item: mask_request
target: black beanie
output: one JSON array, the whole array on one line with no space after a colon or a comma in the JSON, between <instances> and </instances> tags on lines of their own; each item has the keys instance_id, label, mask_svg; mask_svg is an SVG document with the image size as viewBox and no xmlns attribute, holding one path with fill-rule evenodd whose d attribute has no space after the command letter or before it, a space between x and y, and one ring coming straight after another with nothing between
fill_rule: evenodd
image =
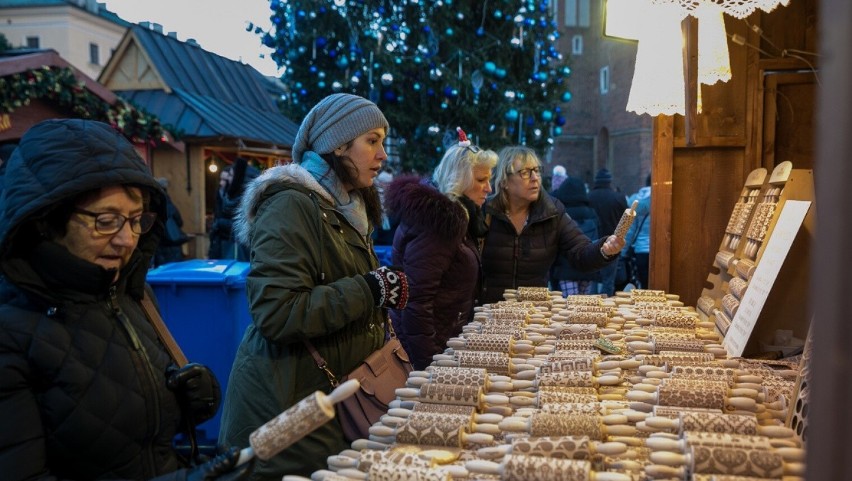
<instances>
[{"instance_id":1,"label":"black beanie","mask_svg":"<svg viewBox=\"0 0 852 481\"><path fill-rule=\"evenodd\" d=\"M597 172L595 176L594 181L595 186L607 186L611 184L613 177L610 171L606 168L602 168Z\"/></svg>"}]
</instances>

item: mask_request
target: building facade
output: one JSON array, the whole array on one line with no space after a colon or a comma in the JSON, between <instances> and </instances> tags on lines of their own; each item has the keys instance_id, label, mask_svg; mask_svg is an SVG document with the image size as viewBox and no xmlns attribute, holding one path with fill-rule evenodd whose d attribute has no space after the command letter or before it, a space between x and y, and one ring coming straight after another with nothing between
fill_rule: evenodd
<instances>
[{"instance_id":1,"label":"building facade","mask_svg":"<svg viewBox=\"0 0 852 481\"><path fill-rule=\"evenodd\" d=\"M604 37L604 0L555 0L552 5L561 35L559 49L567 59L572 72L569 82L572 100L562 106L567 121L562 135L556 138L551 163L565 166L569 174L581 178L591 186L596 170L606 167L613 173L613 187L628 195L643 186L651 170L652 118L648 115L637 115L626 110L637 50L637 42Z\"/></svg>"},{"instance_id":2,"label":"building facade","mask_svg":"<svg viewBox=\"0 0 852 481\"><path fill-rule=\"evenodd\" d=\"M130 24L106 9L105 5L94 0L0 0L0 31L14 48L52 49L83 73L92 78L97 78Z\"/></svg>"}]
</instances>

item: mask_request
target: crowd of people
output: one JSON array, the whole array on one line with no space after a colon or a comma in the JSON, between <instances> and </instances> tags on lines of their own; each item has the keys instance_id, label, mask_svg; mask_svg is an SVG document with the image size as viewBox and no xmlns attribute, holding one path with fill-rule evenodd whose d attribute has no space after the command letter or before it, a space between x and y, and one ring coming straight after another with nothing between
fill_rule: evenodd
<instances>
[{"instance_id":1,"label":"crowd of people","mask_svg":"<svg viewBox=\"0 0 852 481\"><path fill-rule=\"evenodd\" d=\"M285 473L307 476L325 466L327 457L348 448L338 421L327 422L273 458L237 465L239 449L248 446L250 433L313 392L331 390L328 375L315 364L314 352L320 353L331 373L346 374L382 345L391 333L398 336L416 369L423 369L473 317L474 307L502 300L505 289L549 286L566 294L612 292L612 282L607 279L627 241L612 234L628 201L611 187L612 176L605 168L597 173L590 193L581 180L555 168L552 195L544 189L541 160L531 148L512 144L496 152L471 143L461 128L430 176L390 175L384 144L390 125L380 109L366 98L340 93L324 98L303 118L292 149L293 163L258 171L241 159L222 172L208 256L247 260L246 294L252 321L243 335L224 394L211 371L198 363L181 364L158 331L145 275L167 231L170 217L166 192L122 135L103 123L79 120L47 121L32 127L0 171L0 363L0 423L10 428L0 431L0 471L10 479L157 479L280 480ZM179 454L172 440L215 414L222 399L219 455L209 459ZM391 246L391 266L380 266L373 248L378 229ZM635 252L648 248L636 225ZM649 206L650 188L639 193L640 206Z\"/></svg>"}]
</instances>

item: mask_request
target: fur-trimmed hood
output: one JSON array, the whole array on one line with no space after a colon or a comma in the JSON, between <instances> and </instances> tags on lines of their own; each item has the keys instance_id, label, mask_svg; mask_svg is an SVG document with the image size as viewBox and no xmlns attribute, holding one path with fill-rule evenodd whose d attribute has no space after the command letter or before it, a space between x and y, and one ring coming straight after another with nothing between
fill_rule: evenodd
<instances>
[{"instance_id":1,"label":"fur-trimmed hood","mask_svg":"<svg viewBox=\"0 0 852 481\"><path fill-rule=\"evenodd\" d=\"M460 240L467 230L469 220L467 212L461 203L448 197L440 192L428 181L415 175L404 175L396 178L388 187L385 193L385 208L390 219L394 222L414 226L434 233L444 239L451 240Z\"/></svg>"},{"instance_id":2,"label":"fur-trimmed hood","mask_svg":"<svg viewBox=\"0 0 852 481\"><path fill-rule=\"evenodd\" d=\"M270 187L283 183L289 183L315 193L333 205L335 201L331 196L307 170L298 164L292 163L286 165L273 167L265 171L248 185L242 197L239 208L234 219L234 231L238 240L246 245L250 244L250 232L258 209Z\"/></svg>"}]
</instances>

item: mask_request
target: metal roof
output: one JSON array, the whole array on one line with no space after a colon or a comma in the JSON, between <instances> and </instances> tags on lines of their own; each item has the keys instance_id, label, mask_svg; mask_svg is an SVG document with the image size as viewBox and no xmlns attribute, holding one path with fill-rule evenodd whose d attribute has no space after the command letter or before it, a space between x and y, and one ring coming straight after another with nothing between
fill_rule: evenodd
<instances>
[{"instance_id":1,"label":"metal roof","mask_svg":"<svg viewBox=\"0 0 852 481\"><path fill-rule=\"evenodd\" d=\"M177 133L187 139L205 137L231 137L291 147L299 127L283 115L277 107L274 94L270 92L270 81L249 65L234 61L205 50L197 45L185 42L135 24L127 32L137 40L139 47L145 51L164 82L173 92L169 94L161 90L118 91L117 93L142 109L157 116L164 125L171 125Z\"/></svg>"}]
</instances>

